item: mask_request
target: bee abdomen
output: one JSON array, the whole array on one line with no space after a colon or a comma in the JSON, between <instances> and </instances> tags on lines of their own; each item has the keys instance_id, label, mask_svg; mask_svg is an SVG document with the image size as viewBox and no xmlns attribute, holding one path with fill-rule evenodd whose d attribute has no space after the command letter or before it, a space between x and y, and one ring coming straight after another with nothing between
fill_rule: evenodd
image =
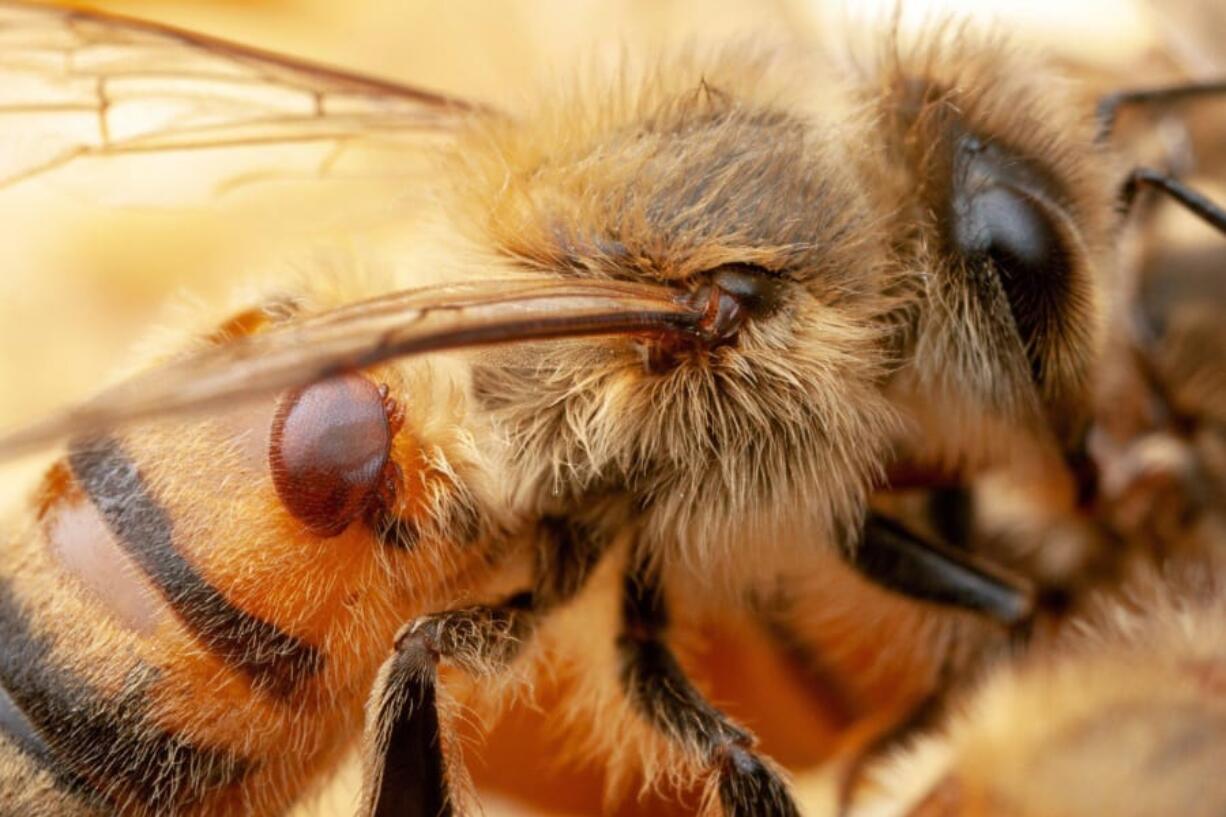
<instances>
[{"instance_id":1,"label":"bee abdomen","mask_svg":"<svg viewBox=\"0 0 1226 817\"><path fill-rule=\"evenodd\" d=\"M0 815L17 814L19 806L27 814L52 807L60 814L90 814L105 804L88 783L57 760L50 747L4 689L0 687L0 786L4 796L4 809L0 809Z\"/></svg>"},{"instance_id":2,"label":"bee abdomen","mask_svg":"<svg viewBox=\"0 0 1226 817\"><path fill-rule=\"evenodd\" d=\"M118 439L109 437L72 444L67 461L77 482L102 517L111 534L178 617L200 642L228 665L249 676L256 689L282 699L292 696L300 684L321 669L325 659L319 650L274 625L235 606L224 593L202 576L177 549L170 515L145 484L143 476Z\"/></svg>"},{"instance_id":3,"label":"bee abdomen","mask_svg":"<svg viewBox=\"0 0 1226 817\"><path fill-rule=\"evenodd\" d=\"M37 777L44 794L23 796L38 807L26 814L281 815L312 781L334 767L360 729L364 701L397 629L424 605L437 603L434 576L458 569L452 542L476 538L481 518L434 456L407 435L395 463L390 444L403 419L385 387L362 390L366 404L358 429L373 447L340 506L312 501L330 491L277 479L312 472L269 452L286 441L275 437L276 404L271 401L227 409L197 421L155 421L108 434L74 439L46 475L26 523L11 540L16 558L0 563L0 681L13 705L0 712L0 817L9 795ZM483 553L476 549L462 559L478 577L487 569ZM401 529L414 532L412 547L381 547L393 536ZM346 525L317 525L316 505Z\"/></svg>"},{"instance_id":4,"label":"bee abdomen","mask_svg":"<svg viewBox=\"0 0 1226 817\"><path fill-rule=\"evenodd\" d=\"M135 813L163 813L179 810L208 791L225 788L241 781L252 764L229 750L194 745L181 737L160 730L150 722L141 693L148 682L137 679L116 698L91 687L75 670L58 662L56 648L48 637L38 633L8 580L0 580L0 685L0 732L34 766L39 767L54 781L58 792L77 801L84 812L140 809ZM0 789L16 785L11 769L17 763L8 757L0 767Z\"/></svg>"},{"instance_id":5,"label":"bee abdomen","mask_svg":"<svg viewBox=\"0 0 1226 817\"><path fill-rule=\"evenodd\" d=\"M202 532L201 519L233 509L220 493L218 501L177 507L182 485L150 479L131 438L107 437L71 442L67 458L53 465L39 497L35 535L15 542L22 568L11 573L0 568L0 815L17 794L38 808L23 814L92 814L275 813L292 797L305 771L326 758L328 735L339 715L316 712L306 696L325 664L323 650L234 600L234 587L212 582L198 556L218 540ZM295 740L316 752L277 758L270 753ZM205 496L214 496L196 472L184 471ZM37 780L43 794L27 794Z\"/></svg>"}]
</instances>

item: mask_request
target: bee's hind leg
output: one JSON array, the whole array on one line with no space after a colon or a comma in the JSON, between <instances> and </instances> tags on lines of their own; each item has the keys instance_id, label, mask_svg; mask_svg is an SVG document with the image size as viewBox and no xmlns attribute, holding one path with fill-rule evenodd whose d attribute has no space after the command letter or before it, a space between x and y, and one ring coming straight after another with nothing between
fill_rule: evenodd
<instances>
[{"instance_id":1,"label":"bee's hind leg","mask_svg":"<svg viewBox=\"0 0 1226 817\"><path fill-rule=\"evenodd\" d=\"M712 785L707 798L717 798L724 817L798 817L799 813L786 785L771 763L753 751L754 736L732 722L696 690L663 639L668 614L659 586L643 575L630 572L626 578L622 600L623 628L617 642L622 684L632 705L653 727L694 754L699 763L711 771Z\"/></svg>"}]
</instances>

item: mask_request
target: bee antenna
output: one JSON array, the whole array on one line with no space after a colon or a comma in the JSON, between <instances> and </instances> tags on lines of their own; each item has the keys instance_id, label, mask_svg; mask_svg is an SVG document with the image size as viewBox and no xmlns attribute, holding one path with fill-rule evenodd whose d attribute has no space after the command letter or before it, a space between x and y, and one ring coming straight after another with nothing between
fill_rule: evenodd
<instances>
[{"instance_id":1,"label":"bee antenna","mask_svg":"<svg viewBox=\"0 0 1226 817\"><path fill-rule=\"evenodd\" d=\"M1110 140L1121 108L1148 105L1168 105L1218 95L1226 95L1226 79L1209 81L1184 83L1145 89L1129 89L1108 94L1099 100L1096 110L1096 117L1098 124L1096 139L1099 143L1105 143Z\"/></svg>"},{"instance_id":2,"label":"bee antenna","mask_svg":"<svg viewBox=\"0 0 1226 817\"><path fill-rule=\"evenodd\" d=\"M1226 209L1203 194L1166 173L1152 168L1139 167L1132 170L1120 190L1119 204L1124 213L1130 212L1140 189L1144 187L1151 188L1167 196L1211 226L1226 237Z\"/></svg>"}]
</instances>

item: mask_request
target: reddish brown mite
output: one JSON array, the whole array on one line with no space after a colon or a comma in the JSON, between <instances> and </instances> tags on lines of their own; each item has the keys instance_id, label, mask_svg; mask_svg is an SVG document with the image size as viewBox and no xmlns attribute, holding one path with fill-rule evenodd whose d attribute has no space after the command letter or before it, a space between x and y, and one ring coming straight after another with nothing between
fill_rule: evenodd
<instances>
[{"instance_id":1,"label":"reddish brown mite","mask_svg":"<svg viewBox=\"0 0 1226 817\"><path fill-rule=\"evenodd\" d=\"M284 506L313 533L324 538L339 535L359 516L394 499L398 468L390 458L392 441L403 423L403 411L389 395L386 385L377 385L357 374L345 374L292 391L282 399L272 422L269 450L269 463L275 489Z\"/></svg>"}]
</instances>

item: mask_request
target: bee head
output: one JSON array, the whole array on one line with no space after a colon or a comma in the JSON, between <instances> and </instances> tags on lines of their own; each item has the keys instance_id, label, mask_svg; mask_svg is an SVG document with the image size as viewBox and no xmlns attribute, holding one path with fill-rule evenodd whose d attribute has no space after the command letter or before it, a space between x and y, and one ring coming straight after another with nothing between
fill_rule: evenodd
<instances>
[{"instance_id":1,"label":"bee head","mask_svg":"<svg viewBox=\"0 0 1226 817\"><path fill-rule=\"evenodd\" d=\"M456 223L472 225L474 240L504 264L570 279L614 279L657 284L703 315L695 337L557 344L478 369L477 393L498 414L533 493L547 503L600 493L630 496L658 537L690 537L698 548L750 529L776 539L840 537L859 520L866 495L893 459L963 466L994 451L1069 442L1079 433L1098 336L1097 278L1108 265L1114 217L1107 162L1069 94L1008 54L940 38L926 50L898 51L875 75L791 55L726 52L716 60L683 59L610 91L573 95L520 119L487 121L459 144Z\"/></svg>"},{"instance_id":2,"label":"bee head","mask_svg":"<svg viewBox=\"0 0 1226 817\"><path fill-rule=\"evenodd\" d=\"M572 279L616 279L657 284L703 314L694 338L588 341L506 352L510 358L478 370L477 387L485 406L497 412L534 490L548 502L604 491L632 496L648 527L663 537L687 536L703 548L748 525L771 529L784 506L815 538L852 522L882 462L894 417L881 391L891 358L892 267L874 215L850 170L852 116L803 95L805 64L736 52L711 61L682 60L615 89L579 95L515 121L488 123L459 149L461 222L479 225L477 242L518 267Z\"/></svg>"}]
</instances>

